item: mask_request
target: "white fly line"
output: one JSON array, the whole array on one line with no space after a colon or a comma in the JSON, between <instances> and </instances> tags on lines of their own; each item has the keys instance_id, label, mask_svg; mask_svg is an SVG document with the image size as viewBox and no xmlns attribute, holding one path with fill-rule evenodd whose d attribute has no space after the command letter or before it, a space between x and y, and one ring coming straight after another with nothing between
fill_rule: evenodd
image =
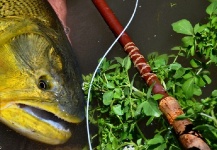
<instances>
[{"instance_id":1,"label":"white fly line","mask_svg":"<svg viewBox=\"0 0 217 150\"><path fill-rule=\"evenodd\" d=\"M89 85L88 94L86 108L86 123L87 131L88 139L89 149L92 150L91 140L89 126L89 110L90 96L93 82L97 72L104 59L111 50L115 44L116 44L119 39L123 34L129 26L131 23L136 13L138 6L138 4L139 0L136 0L136 4L135 5L134 10L128 22L123 30L119 35L114 41L111 45L107 50L99 62L92 76L91 81Z\"/></svg>"}]
</instances>

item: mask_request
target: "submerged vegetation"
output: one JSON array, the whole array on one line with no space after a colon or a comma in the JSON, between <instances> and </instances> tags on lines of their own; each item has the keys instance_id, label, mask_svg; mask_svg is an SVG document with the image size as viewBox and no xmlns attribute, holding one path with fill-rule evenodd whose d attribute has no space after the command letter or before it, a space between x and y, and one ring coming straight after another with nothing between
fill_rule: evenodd
<instances>
[{"instance_id":1,"label":"submerged vegetation","mask_svg":"<svg viewBox=\"0 0 217 150\"><path fill-rule=\"evenodd\" d=\"M160 150L166 149L173 150L177 150L181 149L174 134L172 134L173 130L164 119L162 114L158 107L158 102L162 97L162 95L151 93L152 87L146 87L145 84L137 84L141 82L137 74L131 76L131 62L129 57L123 58L116 57L114 60L104 60L94 80L92 88L89 116L91 124L97 125L98 133L92 136L93 142L96 138L99 144L93 149L127 149L127 146L135 149ZM203 90L207 85L212 83L210 72L211 66L216 68L217 62L217 2L214 1L207 7L206 12L208 15L208 21L204 24L199 23L193 26L188 20L183 19L172 24L173 30L178 33L183 34L182 45L171 48L177 54L165 54L151 53L148 57L148 61L154 73L156 73L162 84L169 94L176 98L179 102L185 113L176 119L190 119L194 125L194 129L198 130L209 145L211 149L217 149L217 89L210 91L211 95L207 97L203 98ZM84 82L84 89L86 95L92 75L83 76ZM185 66L178 61L182 59L190 62ZM156 128L153 132L153 137L150 137L150 131L152 127Z\"/></svg>"}]
</instances>

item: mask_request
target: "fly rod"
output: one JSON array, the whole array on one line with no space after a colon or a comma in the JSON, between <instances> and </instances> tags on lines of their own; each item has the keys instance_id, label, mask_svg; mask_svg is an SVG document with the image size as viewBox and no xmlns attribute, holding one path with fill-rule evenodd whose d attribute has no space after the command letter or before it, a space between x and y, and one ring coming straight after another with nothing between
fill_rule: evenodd
<instances>
[{"instance_id":1,"label":"fly rod","mask_svg":"<svg viewBox=\"0 0 217 150\"><path fill-rule=\"evenodd\" d=\"M141 76L144 80L148 86L153 86L152 93L155 94L162 94L163 98L159 101L159 107L162 112L166 118L168 122L173 128L180 142L184 149L210 150L209 146L205 142L202 137L197 131L193 130L193 126L192 122L188 119L178 120L176 120L176 118L184 113L182 109L177 100L173 97L169 95L160 82L156 74L153 73L150 66L147 62L144 57L140 52L139 49L134 43L126 32L125 31L119 39L119 42L127 53L138 70ZM92 0L94 4L105 21L109 27L116 37L123 31L123 28L121 24L114 14L105 1L106 0Z\"/></svg>"}]
</instances>

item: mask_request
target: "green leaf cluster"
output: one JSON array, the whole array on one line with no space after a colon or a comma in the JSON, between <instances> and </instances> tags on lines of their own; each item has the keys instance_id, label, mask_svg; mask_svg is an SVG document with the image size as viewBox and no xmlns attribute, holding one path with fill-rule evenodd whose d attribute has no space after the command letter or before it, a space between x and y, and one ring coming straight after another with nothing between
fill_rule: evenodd
<instances>
[{"instance_id":1,"label":"green leaf cluster","mask_svg":"<svg viewBox=\"0 0 217 150\"><path fill-rule=\"evenodd\" d=\"M139 89L135 86L135 82L136 74L130 78L129 70L131 67L131 62L129 57L123 58L117 57L113 60L103 60L100 70L97 74L94 80L92 88L92 98L89 113L90 122L98 127L98 131L97 135L92 136L98 139L99 145L96 146L95 149L107 149L112 150L123 149L127 146L132 146L136 149L163 149L167 147L166 143L169 141L164 139L160 132L158 133L151 139L147 139L144 134L141 130L139 126L139 121L144 120L144 118L147 118L146 126L151 126L152 122L159 120L162 114L158 107L158 100L162 98L161 94L152 95L151 92L152 87L148 88L143 84L144 88ZM86 94L88 90L90 81L92 75L83 76L84 82L83 87Z\"/></svg>"},{"instance_id":2,"label":"green leaf cluster","mask_svg":"<svg viewBox=\"0 0 217 150\"><path fill-rule=\"evenodd\" d=\"M185 113L185 114L178 117L177 119L185 119L187 118L191 120L195 126L195 129L199 131L203 136L206 140L212 149L217 149L215 142L217 139L217 134L216 130L217 126L216 118L217 114L217 90L213 91L211 96L203 99L200 99L203 90L207 85L211 83L211 80L209 72L209 68L204 69L202 64L198 63L193 59L190 61L189 66L185 67L177 61L179 57L184 59L184 57L179 55L160 55L156 53L149 54L149 63L151 67L153 72L156 73L162 84L165 88L169 94L176 98L179 102ZM160 61L161 66L155 63ZM162 66L162 60L165 63ZM167 63L171 61L173 63ZM171 146L175 144L173 144L173 142Z\"/></svg>"},{"instance_id":3,"label":"green leaf cluster","mask_svg":"<svg viewBox=\"0 0 217 150\"><path fill-rule=\"evenodd\" d=\"M138 86L136 81L143 82L137 75L132 76L129 72L131 72L131 62L129 57L123 58L117 57L112 60L104 60L94 80L92 88L89 115L90 122L99 128L97 134L92 136L92 140L97 139L98 143L93 149L118 150L127 149L127 147L132 147L136 150L179 150L181 149L170 127L163 118L158 106L158 101L162 98L162 94L151 95L152 86L148 88L146 85ZM217 39L216 35L217 31L217 0L212 0L211 4L207 7L206 12L208 16L207 23L192 25L189 20L183 19L172 24L173 30L178 33L185 35L182 39L182 45L173 47L172 50L177 53L171 55L154 53L149 54L148 61L153 71L158 77L160 81L169 94L176 98L179 102L185 113L176 119L189 119L193 122L195 129L199 131L209 145L211 149L217 149L217 89L212 91L210 96L206 98L202 98L204 88L212 82L210 75L210 67L212 63L216 68L217 62ZM83 89L86 96L88 90L92 75L83 76L84 82ZM150 129L154 124L158 124L151 139L142 128ZM140 122L145 120L145 126L139 126ZM188 64L183 65L180 61L186 60Z\"/></svg>"},{"instance_id":4,"label":"green leaf cluster","mask_svg":"<svg viewBox=\"0 0 217 150\"><path fill-rule=\"evenodd\" d=\"M210 63L217 63L217 34L216 36L217 28L217 1L214 1L207 7L206 12L209 16L208 18L208 22L204 24L197 23L197 24L193 26L188 20L184 19L178 21L172 24L173 30L178 33L185 35L182 39L182 43L183 43L181 47L177 47L174 49L180 50L180 49L184 52L189 56L198 56L199 58L203 58L206 60L205 63L207 65Z\"/></svg>"},{"instance_id":5,"label":"green leaf cluster","mask_svg":"<svg viewBox=\"0 0 217 150\"><path fill-rule=\"evenodd\" d=\"M149 54L149 62L154 71L160 79L161 82L167 90L169 94L175 97L179 102L184 110L185 114L178 117L177 119L184 119L188 118L194 123L195 129L199 131L212 149L217 149L217 144L215 144L217 140L217 129L216 131L217 125L216 121L217 111L217 90L214 89L210 97L200 99L203 94L203 89L209 84L211 84L212 80L210 77L210 73L211 65L216 67L217 63L217 40L216 36L217 30L217 2L213 1L206 9L206 13L209 15L207 23L203 24L198 23L193 26L188 20L184 19L178 21L172 24L173 29L175 32L185 35L182 39L182 45L180 46L173 47L172 50L176 50L178 54L172 55L160 55L156 53ZM185 60L189 62L188 66L183 66L178 60Z\"/></svg>"}]
</instances>

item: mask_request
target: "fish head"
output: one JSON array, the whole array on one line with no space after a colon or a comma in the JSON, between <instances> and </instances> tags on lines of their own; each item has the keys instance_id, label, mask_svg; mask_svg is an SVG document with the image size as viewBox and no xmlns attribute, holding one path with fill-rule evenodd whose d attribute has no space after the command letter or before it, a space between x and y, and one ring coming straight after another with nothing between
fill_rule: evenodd
<instances>
[{"instance_id":1,"label":"fish head","mask_svg":"<svg viewBox=\"0 0 217 150\"><path fill-rule=\"evenodd\" d=\"M52 35L43 31L43 32L19 34L8 39L4 43L0 43L0 105L0 121L12 128L21 134L35 140L54 145L64 143L69 139L72 134L66 124L71 123L76 124L80 122L84 119L84 99L81 84L81 77L70 45L66 37L60 37Z\"/></svg>"}]
</instances>

